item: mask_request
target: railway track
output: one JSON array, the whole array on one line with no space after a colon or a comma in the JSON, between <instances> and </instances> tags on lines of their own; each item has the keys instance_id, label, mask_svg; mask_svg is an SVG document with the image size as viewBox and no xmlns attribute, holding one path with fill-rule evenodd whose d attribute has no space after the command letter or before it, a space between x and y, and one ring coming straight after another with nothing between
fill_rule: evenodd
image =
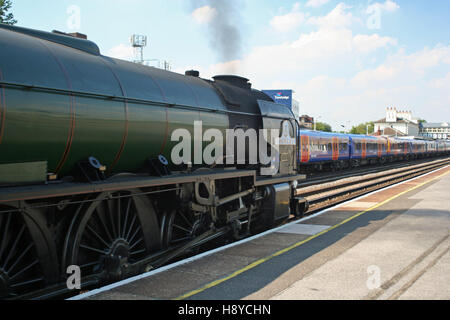
<instances>
[{"instance_id":1,"label":"railway track","mask_svg":"<svg viewBox=\"0 0 450 320\"><path fill-rule=\"evenodd\" d=\"M398 166L393 166L384 171L372 172L372 170L366 171L362 171L358 174L354 174L346 177L342 176L338 178L325 178L299 185L296 195L299 199L305 203L305 209L304 214L311 214L317 211L325 208L362 195L427 173L450 164L450 158L445 158L436 160L421 162L417 164Z\"/></svg>"},{"instance_id":2,"label":"railway track","mask_svg":"<svg viewBox=\"0 0 450 320\"><path fill-rule=\"evenodd\" d=\"M444 159L445 157L440 158L429 158L413 160L406 162L397 162L373 165L341 170L307 174L307 178L305 181L298 183L298 189L322 183L330 182L340 180L346 178L367 174L374 173L413 166L414 165L425 164L430 162L434 160Z\"/></svg>"},{"instance_id":3,"label":"railway track","mask_svg":"<svg viewBox=\"0 0 450 320\"><path fill-rule=\"evenodd\" d=\"M411 165L399 164L392 164L382 167L372 168L362 168L351 172L347 171L317 176L306 182L299 183L296 195L299 200L305 204L305 211L300 215L296 217L292 217L288 222L292 222L301 218L306 215L310 215L320 210L371 192L427 173L440 168L450 165L450 157L439 159L416 161ZM188 250L191 250L200 246L213 239L217 239L231 230L221 230L220 235L216 234L206 235L168 253L163 256L156 255L145 259L144 264L150 264L155 267L149 270L153 270L173 262L189 258L178 253ZM24 296L18 297L16 299L63 299L75 296L71 293L62 285L58 285L38 292L34 292ZM98 288L100 284L97 277L93 277L88 279L83 279L82 287L91 290ZM214 245L208 245L207 249L196 251L191 256L217 248L225 244L221 240Z\"/></svg>"}]
</instances>

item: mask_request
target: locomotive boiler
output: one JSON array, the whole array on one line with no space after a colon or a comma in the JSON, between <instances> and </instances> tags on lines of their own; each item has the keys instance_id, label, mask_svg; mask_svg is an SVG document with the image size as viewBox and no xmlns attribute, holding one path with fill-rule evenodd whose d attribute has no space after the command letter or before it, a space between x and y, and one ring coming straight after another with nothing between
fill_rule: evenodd
<instances>
[{"instance_id":1,"label":"locomotive boiler","mask_svg":"<svg viewBox=\"0 0 450 320\"><path fill-rule=\"evenodd\" d=\"M220 237L241 238L256 230L277 224L298 211L298 202L294 196L296 182L304 177L297 174L297 124L291 111L284 106L276 104L265 94L252 88L247 79L235 76L216 76L213 81L200 78L198 73L192 71L182 75L103 56L95 43L64 34L47 32L0 24L0 298L51 296L50 292L65 292L66 288L67 268L74 265L80 268L84 287L131 276L159 266ZM258 135L258 146L288 139L290 143L277 145L270 154L271 163L250 162L252 148L248 134L241 140L236 139L231 155L224 142L218 144L223 151L213 164L192 162L174 163L172 153L178 142L172 135L178 129L188 133L193 146L202 138L195 130L195 124L200 122L204 131L212 129L226 137L230 130L243 132L272 130L265 142ZM229 161L226 157L236 158L237 149L246 144L244 161ZM269 175L261 175L261 169L274 166L279 168ZM209 142L200 141L201 148L205 148ZM195 159L194 149L189 159Z\"/></svg>"}]
</instances>

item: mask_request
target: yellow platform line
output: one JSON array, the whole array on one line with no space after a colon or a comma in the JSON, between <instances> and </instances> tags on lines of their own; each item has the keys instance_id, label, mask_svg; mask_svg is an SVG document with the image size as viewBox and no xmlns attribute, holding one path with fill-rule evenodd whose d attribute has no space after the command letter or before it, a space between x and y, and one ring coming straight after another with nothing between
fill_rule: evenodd
<instances>
[{"instance_id":1,"label":"yellow platform line","mask_svg":"<svg viewBox=\"0 0 450 320\"><path fill-rule=\"evenodd\" d=\"M189 292L174 299L175 300L183 300L193 296L218 285L233 278L266 262L274 258L290 251L318 237L343 225L354 219L383 205L401 196L425 185L433 181L441 178L450 173L450 171L445 172L445 173L424 182L398 194L389 198L386 200L368 209L358 213L327 229L304 240L294 244L271 255L267 257L258 260L241 269L240 269L225 277L211 282L200 288Z\"/></svg>"}]
</instances>

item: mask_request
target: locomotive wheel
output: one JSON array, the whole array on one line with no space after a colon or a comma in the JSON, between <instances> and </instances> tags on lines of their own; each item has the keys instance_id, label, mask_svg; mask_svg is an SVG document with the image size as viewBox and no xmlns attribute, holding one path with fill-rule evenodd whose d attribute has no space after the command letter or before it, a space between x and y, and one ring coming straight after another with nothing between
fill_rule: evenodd
<instances>
[{"instance_id":1,"label":"locomotive wheel","mask_svg":"<svg viewBox=\"0 0 450 320\"><path fill-rule=\"evenodd\" d=\"M164 227L163 244L164 248L167 248L191 241L204 232L207 231L208 226L206 222L206 216L204 215L196 216L191 213L184 213L180 211L172 211L168 216Z\"/></svg>"},{"instance_id":2,"label":"locomotive wheel","mask_svg":"<svg viewBox=\"0 0 450 320\"><path fill-rule=\"evenodd\" d=\"M12 299L31 292L42 289L49 283L56 281L58 277L58 268L56 256L56 250L44 222L37 212L28 209L26 212L17 212L0 213L0 299ZM0 206L0 211L13 210L16 208L4 206Z\"/></svg>"},{"instance_id":3,"label":"locomotive wheel","mask_svg":"<svg viewBox=\"0 0 450 320\"><path fill-rule=\"evenodd\" d=\"M119 279L132 276L135 271L127 272L128 265L139 261L154 251L160 249L159 229L157 219L152 205L146 197L137 195L138 191L120 191L120 192L100 194L94 201L80 207L72 222L66 239L63 264L66 268L71 265L80 266L82 278L87 276L96 274L106 281Z\"/></svg>"}]
</instances>

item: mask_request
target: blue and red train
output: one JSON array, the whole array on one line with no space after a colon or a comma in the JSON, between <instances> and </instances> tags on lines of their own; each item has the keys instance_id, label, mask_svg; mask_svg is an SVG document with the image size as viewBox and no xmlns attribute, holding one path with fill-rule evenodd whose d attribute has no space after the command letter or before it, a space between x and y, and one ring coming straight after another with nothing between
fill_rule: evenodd
<instances>
[{"instance_id":1,"label":"blue and red train","mask_svg":"<svg viewBox=\"0 0 450 320\"><path fill-rule=\"evenodd\" d=\"M368 164L382 164L388 162L417 159L426 157L442 155L450 153L450 141L434 141L396 138L392 137L378 137L362 135L333 133L305 130L301 130L299 134L299 158L300 167L305 171L320 171L326 168L339 169L351 167L356 167Z\"/></svg>"}]
</instances>

